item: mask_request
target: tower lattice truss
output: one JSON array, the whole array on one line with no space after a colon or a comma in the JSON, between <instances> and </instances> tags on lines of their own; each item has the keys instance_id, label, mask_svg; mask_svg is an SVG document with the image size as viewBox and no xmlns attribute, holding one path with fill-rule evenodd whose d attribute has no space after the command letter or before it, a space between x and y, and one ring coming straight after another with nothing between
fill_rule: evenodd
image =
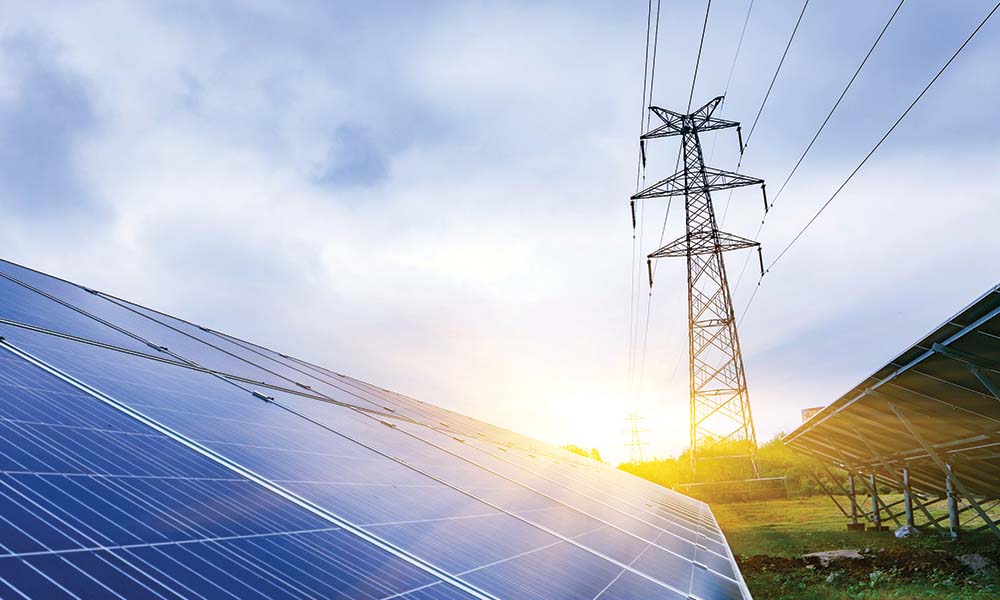
<instances>
[{"instance_id":1,"label":"tower lattice truss","mask_svg":"<svg viewBox=\"0 0 1000 600\"><path fill-rule=\"evenodd\" d=\"M739 134L739 123L711 116L724 98L717 97L692 113L682 114L657 107L649 107L662 124L645 133L640 140L645 157L645 142L650 139L677 136L681 137L684 164L681 171L648 187L632 197L633 209L636 200L683 196L685 201L686 234L648 255L652 285L651 259L684 256L687 261L690 403L690 440L692 461L706 455L705 449L724 441L743 441L734 457L749 458L757 475L756 453L757 447L742 356L723 254L729 251L756 248L760 257L760 246L758 242L718 230L710 192L758 184L764 189L764 180L705 166L699 132L736 127Z\"/></svg>"},{"instance_id":2,"label":"tower lattice truss","mask_svg":"<svg viewBox=\"0 0 1000 600\"><path fill-rule=\"evenodd\" d=\"M642 441L641 434L649 431L641 426L641 422L645 419L636 412L630 412L626 418L626 422L628 429L622 432L629 435L630 441L626 445L630 450L630 462L634 464L638 464L645 461L643 449L646 444Z\"/></svg>"}]
</instances>

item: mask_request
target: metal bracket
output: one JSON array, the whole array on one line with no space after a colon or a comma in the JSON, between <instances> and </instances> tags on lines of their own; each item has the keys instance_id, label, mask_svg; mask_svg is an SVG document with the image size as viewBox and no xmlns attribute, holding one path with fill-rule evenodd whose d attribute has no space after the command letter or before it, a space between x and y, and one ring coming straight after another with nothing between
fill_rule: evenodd
<instances>
[{"instance_id":1,"label":"metal bracket","mask_svg":"<svg viewBox=\"0 0 1000 600\"><path fill-rule=\"evenodd\" d=\"M976 378L990 393L995 399L1000 400L1000 387L992 381L988 375L990 368L984 365L990 362L980 357L974 355L959 351L939 343L932 343L932 351L942 355L959 361L965 363L966 367Z\"/></svg>"},{"instance_id":2,"label":"metal bracket","mask_svg":"<svg viewBox=\"0 0 1000 600\"><path fill-rule=\"evenodd\" d=\"M260 392L255 390L250 393L255 397L269 403L274 401L274 398L270 396L267 396Z\"/></svg>"},{"instance_id":3,"label":"metal bracket","mask_svg":"<svg viewBox=\"0 0 1000 600\"><path fill-rule=\"evenodd\" d=\"M840 503L827 487L816 473L809 471L810 476L811 476L844 516L846 518L850 518L850 514L842 507Z\"/></svg>"}]
</instances>

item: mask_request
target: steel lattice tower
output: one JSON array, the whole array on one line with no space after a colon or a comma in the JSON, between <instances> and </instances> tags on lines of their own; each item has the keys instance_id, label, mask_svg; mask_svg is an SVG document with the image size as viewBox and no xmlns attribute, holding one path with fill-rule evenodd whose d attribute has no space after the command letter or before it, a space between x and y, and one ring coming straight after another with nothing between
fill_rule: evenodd
<instances>
[{"instance_id":1,"label":"steel lattice tower","mask_svg":"<svg viewBox=\"0 0 1000 600\"><path fill-rule=\"evenodd\" d=\"M632 196L633 215L635 200L679 196L685 198L686 234L650 254L647 261L652 286L652 258L685 257L687 261L690 401L690 437L692 469L701 450L723 441L743 440L746 448L734 457L749 458L757 477L757 446L737 328L723 257L724 252L757 247L760 254L759 242L719 231L711 199L712 191L759 184L764 188L763 180L705 166L699 132L736 127L742 152L742 139L738 123L713 117L713 113L724 99L720 96L688 115L656 107L648 109L663 123L641 136L642 157L645 157L645 140L681 135L684 165L682 170Z\"/></svg>"},{"instance_id":2,"label":"steel lattice tower","mask_svg":"<svg viewBox=\"0 0 1000 600\"><path fill-rule=\"evenodd\" d=\"M639 426L644 417L635 412L632 412L627 414L626 421L628 429L622 433L627 433L630 437L630 441L627 445L630 449L630 462L636 464L644 462L643 449L645 444L641 439L641 434L649 431Z\"/></svg>"}]
</instances>

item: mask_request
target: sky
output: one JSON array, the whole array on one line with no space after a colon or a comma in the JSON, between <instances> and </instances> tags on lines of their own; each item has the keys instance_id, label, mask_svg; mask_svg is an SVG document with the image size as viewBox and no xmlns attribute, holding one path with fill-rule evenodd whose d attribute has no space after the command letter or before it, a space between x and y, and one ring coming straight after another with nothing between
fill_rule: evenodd
<instances>
[{"instance_id":1,"label":"sky","mask_svg":"<svg viewBox=\"0 0 1000 600\"><path fill-rule=\"evenodd\" d=\"M645 417L647 454L665 456L683 451L687 441L686 295L683 261L661 261L657 267L641 386L632 383L628 365L633 236L627 198L635 189L647 13L647 2L44 2L0 1L0 250L3 257L272 347L401 392L547 441L598 448L610 461L627 459L624 414L637 408ZM740 331L758 437L763 441L799 425L801 408L827 404L996 283L1000 250L1000 69L1000 16L990 21L856 177L763 280ZM793 238L991 8L993 2L908 0L824 132L770 212L759 237L768 262ZM811 2L746 148L740 171L767 180L772 198L898 2ZM747 2L718 0L711 7L693 105L727 93L719 116L752 125L799 12L798 1L756 0L733 68ZM652 103L685 110L706 6L704 2L662 0ZM759 191L750 188L714 197L725 230L751 238L763 216ZM733 170L740 157L732 130L702 137L710 165ZM659 199L642 205L641 256L657 249L667 203ZM674 137L648 145L647 183L673 173L678 141ZM755 260L734 295L737 313L742 313L757 282ZM684 231L679 203L667 219L666 241ZM732 254L726 261L734 285L746 255ZM648 289L639 289L642 320Z\"/></svg>"}]
</instances>

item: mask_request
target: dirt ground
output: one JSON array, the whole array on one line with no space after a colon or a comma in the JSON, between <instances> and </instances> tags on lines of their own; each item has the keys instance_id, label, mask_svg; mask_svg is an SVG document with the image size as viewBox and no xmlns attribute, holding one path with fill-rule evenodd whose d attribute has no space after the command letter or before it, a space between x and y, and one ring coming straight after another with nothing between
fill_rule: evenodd
<instances>
[{"instance_id":1,"label":"dirt ground","mask_svg":"<svg viewBox=\"0 0 1000 600\"><path fill-rule=\"evenodd\" d=\"M955 541L933 533L899 540L890 532L846 532L843 519L825 497L712 506L728 539L752 594L759 600L879 600L934 599L965 600L1000 599L1000 542L988 532L964 535ZM804 554L835 550L856 551L860 558L837 560L825 567L819 559L803 558ZM962 562L960 556L979 555L982 569L975 571Z\"/></svg>"},{"instance_id":2,"label":"dirt ground","mask_svg":"<svg viewBox=\"0 0 1000 600\"><path fill-rule=\"evenodd\" d=\"M825 566L815 559L760 555L738 558L740 567L756 598L1000 598L995 566L976 572L947 550L935 549L868 548L860 550L861 558L839 560ZM975 553L995 565L1000 564L1000 553Z\"/></svg>"}]
</instances>

